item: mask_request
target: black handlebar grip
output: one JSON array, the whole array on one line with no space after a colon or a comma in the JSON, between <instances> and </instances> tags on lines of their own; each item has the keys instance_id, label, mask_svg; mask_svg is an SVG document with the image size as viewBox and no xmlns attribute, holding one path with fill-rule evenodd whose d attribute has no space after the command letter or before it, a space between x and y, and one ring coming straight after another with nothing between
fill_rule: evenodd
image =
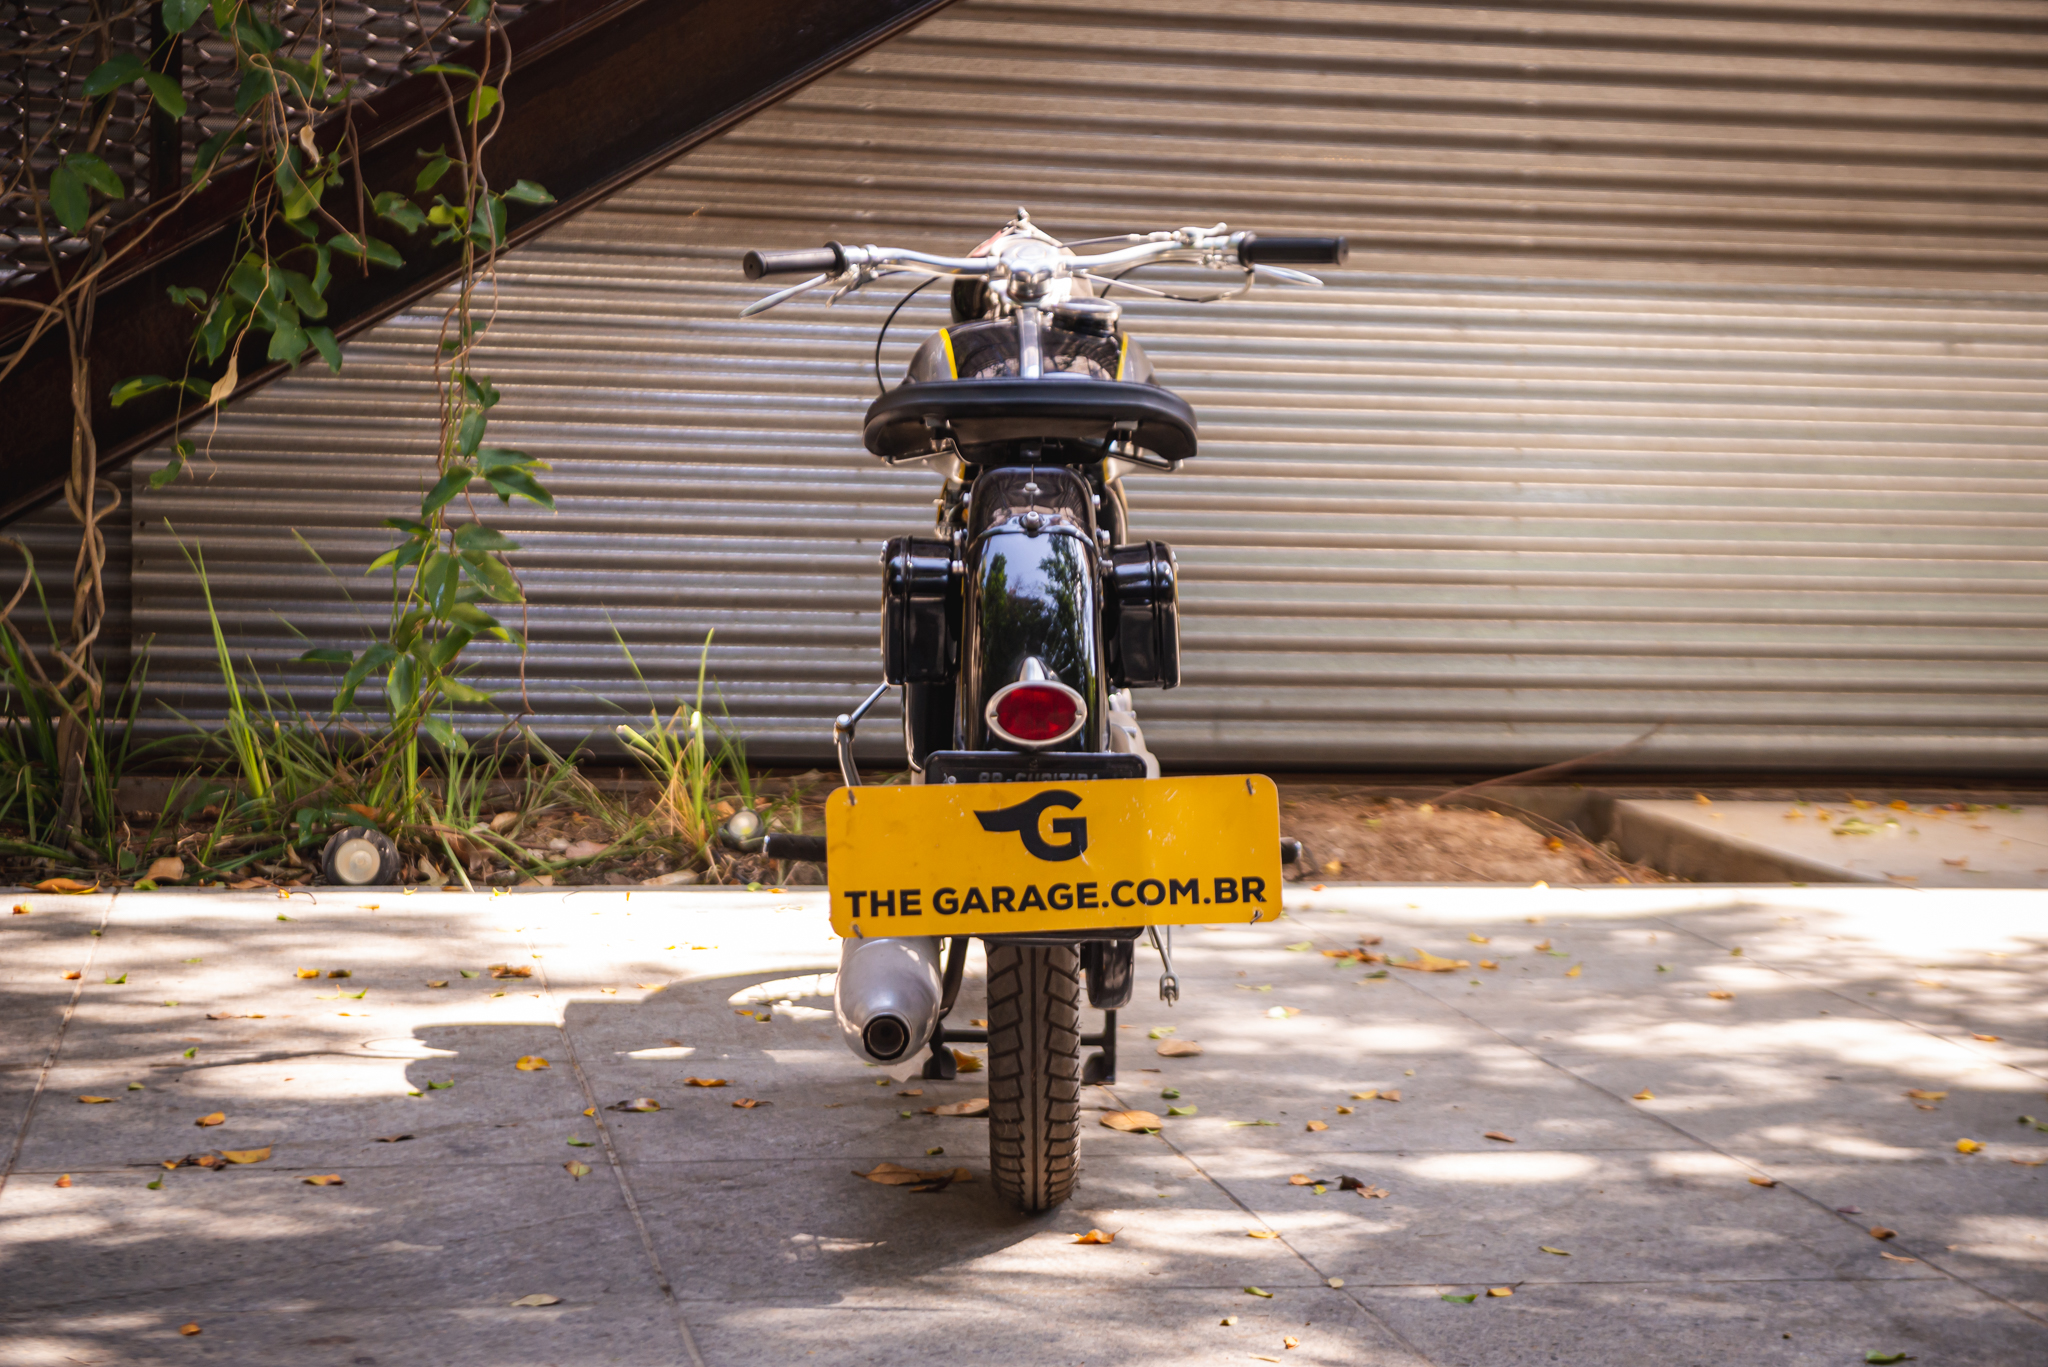
<instances>
[{"instance_id":1,"label":"black handlebar grip","mask_svg":"<svg viewBox=\"0 0 2048 1367\"><path fill-rule=\"evenodd\" d=\"M764 851L770 859L824 863L827 857L827 843L825 837L782 833L772 833L767 836Z\"/></svg>"},{"instance_id":2,"label":"black handlebar grip","mask_svg":"<svg viewBox=\"0 0 2048 1367\"><path fill-rule=\"evenodd\" d=\"M812 275L821 273L838 274L845 269L845 257L837 244L813 250L763 252L749 250L743 258L743 268L746 278L754 280L773 275Z\"/></svg>"},{"instance_id":3,"label":"black handlebar grip","mask_svg":"<svg viewBox=\"0 0 2048 1367\"><path fill-rule=\"evenodd\" d=\"M1241 243L1239 255L1243 265L1270 265L1293 266L1342 264L1348 255L1348 241L1342 237L1291 237L1249 235Z\"/></svg>"}]
</instances>

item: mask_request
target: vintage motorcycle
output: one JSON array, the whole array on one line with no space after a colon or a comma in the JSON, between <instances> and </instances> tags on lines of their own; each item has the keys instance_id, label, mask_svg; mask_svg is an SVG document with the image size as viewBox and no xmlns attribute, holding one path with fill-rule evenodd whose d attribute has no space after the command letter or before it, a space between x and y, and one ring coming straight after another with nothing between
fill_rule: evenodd
<instances>
[{"instance_id":1,"label":"vintage motorcycle","mask_svg":"<svg viewBox=\"0 0 2048 1367\"><path fill-rule=\"evenodd\" d=\"M952 324L920 345L901 384L884 390L866 412L865 446L889 465L921 464L944 476L935 535L895 537L882 551L882 684L833 727L843 785L828 800L826 837L768 836L770 857L824 861L843 952L834 1005L848 1047L868 1062L894 1063L928 1047L924 1077L954 1077L953 1043L987 1043L991 1170L999 1195L1022 1211L1044 1211L1068 1199L1076 1182L1080 1086L1116 1080L1117 1011L1131 999L1136 941L1145 934L1162 957L1161 998L1172 1002L1171 925L1255 920L1278 911L1282 846L1273 784L1244 774L1162 779L1135 717L1132 689L1176 687L1180 679L1176 557L1163 542L1129 540L1125 470L1174 470L1196 454L1197 422L1187 402L1158 384L1142 347L1124 329L1110 289L1187 299L1120 276L1164 262L1243 271L1242 286L1192 303L1242 295L1258 278L1320 286L1293 266L1342 263L1343 238L1261 236L1220 225L1063 243L1037 228L1024 210L965 257L865 245L745 254L746 277L808 276L744 308L747 317L823 287L836 299L888 276L952 277ZM851 749L858 723L891 687L900 688L910 784L862 787ZM949 1026L972 936L987 947L987 1029ZM1104 1025L1083 1033L1082 992ZM1085 256L1075 247L1119 244Z\"/></svg>"}]
</instances>

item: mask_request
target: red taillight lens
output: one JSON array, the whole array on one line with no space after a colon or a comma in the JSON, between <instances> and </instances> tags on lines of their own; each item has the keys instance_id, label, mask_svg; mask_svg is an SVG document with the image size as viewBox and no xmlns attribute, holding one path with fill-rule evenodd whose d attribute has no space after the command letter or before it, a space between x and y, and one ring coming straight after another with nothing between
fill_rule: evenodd
<instances>
[{"instance_id":1,"label":"red taillight lens","mask_svg":"<svg viewBox=\"0 0 2048 1367\"><path fill-rule=\"evenodd\" d=\"M1069 690L1054 684L1026 683L1008 688L995 703L992 718L998 730L1008 738L1025 743L1038 743L1056 740L1075 730L1081 714L1079 697Z\"/></svg>"}]
</instances>

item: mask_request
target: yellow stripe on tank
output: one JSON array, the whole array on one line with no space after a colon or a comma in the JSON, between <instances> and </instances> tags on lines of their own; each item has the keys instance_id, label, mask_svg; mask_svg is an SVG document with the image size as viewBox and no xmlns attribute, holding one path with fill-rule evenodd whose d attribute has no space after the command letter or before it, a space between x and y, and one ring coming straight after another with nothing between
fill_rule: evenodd
<instances>
[{"instance_id":1,"label":"yellow stripe on tank","mask_svg":"<svg viewBox=\"0 0 2048 1367\"><path fill-rule=\"evenodd\" d=\"M1120 337L1118 367L1114 378L1118 381L1123 380L1129 340L1129 334L1125 333Z\"/></svg>"},{"instance_id":2,"label":"yellow stripe on tank","mask_svg":"<svg viewBox=\"0 0 2048 1367\"><path fill-rule=\"evenodd\" d=\"M948 364L950 378L958 379L957 361L955 355L949 329L942 329L941 335Z\"/></svg>"}]
</instances>

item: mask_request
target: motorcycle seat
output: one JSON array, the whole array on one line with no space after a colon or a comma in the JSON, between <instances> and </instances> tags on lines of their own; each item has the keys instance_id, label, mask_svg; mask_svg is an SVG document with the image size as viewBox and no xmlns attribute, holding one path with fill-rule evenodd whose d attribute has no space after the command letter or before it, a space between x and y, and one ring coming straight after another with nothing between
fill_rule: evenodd
<instances>
[{"instance_id":1,"label":"motorcycle seat","mask_svg":"<svg viewBox=\"0 0 2048 1367\"><path fill-rule=\"evenodd\" d=\"M1120 436L1168 461L1186 460L1196 454L1198 426L1188 402L1160 386L1125 381L1048 377L1039 379L998 378L907 382L872 402L867 412L864 433L867 450L886 459L910 458L934 453L949 435L970 463L978 449L1031 440L1069 440L1098 443Z\"/></svg>"}]
</instances>

